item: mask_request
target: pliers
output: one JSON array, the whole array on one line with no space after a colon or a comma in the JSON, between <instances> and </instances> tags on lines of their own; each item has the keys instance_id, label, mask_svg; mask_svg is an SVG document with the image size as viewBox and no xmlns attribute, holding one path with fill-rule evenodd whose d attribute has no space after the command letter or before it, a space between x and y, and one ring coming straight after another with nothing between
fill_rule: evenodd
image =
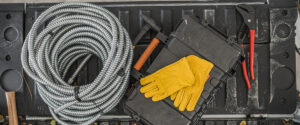
<instances>
[{"instance_id":1,"label":"pliers","mask_svg":"<svg viewBox=\"0 0 300 125\"><path fill-rule=\"evenodd\" d=\"M252 6L246 5L237 5L236 8L239 13L240 13L243 18L244 22L244 24L246 24L249 29L250 37L250 75L252 80L256 79L255 78L254 73L254 50L255 32L255 27L256 29L255 20L255 10ZM249 90L251 88L250 83L247 72L247 68L245 60L242 62L243 74L244 78L247 84Z\"/></svg>"}]
</instances>

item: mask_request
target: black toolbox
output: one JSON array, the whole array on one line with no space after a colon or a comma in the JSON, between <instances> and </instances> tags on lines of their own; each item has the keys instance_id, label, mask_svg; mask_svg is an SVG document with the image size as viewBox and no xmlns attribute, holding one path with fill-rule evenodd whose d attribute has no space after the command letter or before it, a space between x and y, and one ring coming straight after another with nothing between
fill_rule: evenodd
<instances>
[{"instance_id":1,"label":"black toolbox","mask_svg":"<svg viewBox=\"0 0 300 125\"><path fill-rule=\"evenodd\" d=\"M141 86L137 83L136 87L127 100L125 104L130 113L134 115L138 119L147 124L159 125L165 125L169 124L176 125L180 125L197 124L210 102L224 82L226 82L227 78L235 73L235 69L241 62L244 58L242 48L235 42L228 38L223 36L199 18L192 16L185 16L175 31L170 35L169 39L165 44L163 48L148 68L147 73L152 73L168 65L177 61L181 58L190 55L195 55L205 59L213 63L214 65L209 78L206 82L204 89L199 99L194 111L186 111L180 112L177 108L173 106L173 102L168 98L158 102L154 102L150 99L145 98L143 94L139 92Z\"/></svg>"},{"instance_id":2,"label":"black toolbox","mask_svg":"<svg viewBox=\"0 0 300 125\"><path fill-rule=\"evenodd\" d=\"M254 5L256 12L256 19L257 28L255 50L255 68L256 80L250 84L254 87L248 91L241 73L241 69L240 65L236 68L236 72L233 76L228 78L227 83L223 85L215 96L210 105L207 105L207 111L202 117L200 124L239 124L241 120L248 120L249 124L258 124L262 123L271 124L282 124L282 118L292 118L291 114L296 110L296 68L294 47L295 37L295 23L298 15L297 11L297 0L249 0L245 1L235 0L212 0L210 1L198 1L146 2L127 2L105 3L94 3L103 6L113 12L121 21L124 26L128 31L132 40L137 35L144 24L140 15L143 14L151 17L162 26L166 34L169 34L177 28L177 25L185 15L195 15L204 20L220 32L231 38L237 38L237 32L242 22L242 18L235 10L235 6L239 4L245 4ZM0 76L6 69L16 69L21 72L20 51L23 41L31 26L40 13L55 3L32 3L8 4L4 3L0 5ZM50 114L46 104L41 99L36 91L36 87L31 79L25 75L25 77L32 94L32 99L28 88L25 82L16 95L18 112L26 122L34 124L43 124L42 120L49 119ZM109 114L99 120L111 124L118 122L121 124L129 124L134 120L130 114L124 113L124 105L127 95L122 102ZM95 71L99 65L95 66L97 59L92 59L84 68L77 80L78 83L87 83L95 77L99 70ZM139 45L136 46L134 63L144 50L156 33L155 31L149 31L143 38ZM0 114L6 116L7 112L4 90L0 89ZM155 51L147 62L141 72L145 73L149 66L155 59L159 51ZM159 50L164 46L162 45L156 50ZM248 44L245 44L247 53Z\"/></svg>"}]
</instances>

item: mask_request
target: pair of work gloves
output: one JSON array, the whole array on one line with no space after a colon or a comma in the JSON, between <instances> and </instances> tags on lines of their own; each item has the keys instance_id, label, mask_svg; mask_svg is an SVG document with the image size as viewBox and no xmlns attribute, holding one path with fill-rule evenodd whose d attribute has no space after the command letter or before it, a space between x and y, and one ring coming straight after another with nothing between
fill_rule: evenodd
<instances>
[{"instance_id":1,"label":"pair of work gloves","mask_svg":"<svg viewBox=\"0 0 300 125\"><path fill-rule=\"evenodd\" d=\"M148 98L152 97L152 101L159 101L164 99L170 96L170 97L174 102L174 106L179 108L180 111L184 111L185 109L188 111L193 111L200 97L204 87L206 81L209 77L209 74L212 69L214 65L210 62L206 60L200 58L194 55L190 55L182 58L180 60L165 67L148 76L141 78L140 83L142 86L140 90L141 93L144 93L145 97Z\"/></svg>"}]
</instances>

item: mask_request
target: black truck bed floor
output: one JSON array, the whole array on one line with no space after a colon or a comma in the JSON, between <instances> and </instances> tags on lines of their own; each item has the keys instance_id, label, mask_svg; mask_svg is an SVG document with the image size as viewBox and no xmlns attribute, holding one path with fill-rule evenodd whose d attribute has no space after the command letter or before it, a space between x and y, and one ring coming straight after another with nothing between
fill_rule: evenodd
<instances>
[{"instance_id":1,"label":"black truck bed floor","mask_svg":"<svg viewBox=\"0 0 300 125\"><path fill-rule=\"evenodd\" d=\"M295 24L298 13L297 6L289 3L296 3L292 0L288 1L283 0L267 3L263 0L257 0L254 2L242 2L254 5L256 12L256 22L255 65L256 80L252 84L252 89L248 91L241 72L241 67L238 67L235 75L228 80L216 95L214 101L208 106L208 110L203 117L203 119L221 119L226 120L231 119L264 118L264 114L280 114L284 118L291 117L296 108L296 99L297 95L296 88L296 70L294 46L295 40ZM216 0L210 2L146 2L94 3L103 6L113 12L121 21L123 25L128 31L132 40L136 36L141 28L145 24L140 15L143 14L154 18L157 23L161 25L166 34L170 34L175 29L181 18L185 15L196 15L201 19L205 20L220 32L230 37L237 38L237 33L243 20L235 9L235 5L240 4L238 0L227 0L221 3ZM9 69L16 69L22 72L22 68L20 58L20 52L24 38L30 29L34 21L42 11L54 4L0 4L0 76L5 71ZM40 98L32 80L24 74L26 80L16 95L18 114L26 116L51 116L46 105ZM95 70L97 59L93 58L84 68L77 79L77 83L87 83L95 78L99 70ZM142 40L136 47L134 55L134 63L152 39L155 35L155 31L151 31L144 36ZM7 115L7 111L4 90L0 88L0 114ZM123 116L128 116L123 111L123 101L108 115ZM217 122L211 121L211 124L229 124L228 121L221 121ZM157 52L156 51L147 62L148 66L154 59ZM240 122L230 121L235 125ZM127 122L131 117L126 117ZM146 71L145 67L142 72ZM247 46L248 41L245 41Z\"/></svg>"}]
</instances>

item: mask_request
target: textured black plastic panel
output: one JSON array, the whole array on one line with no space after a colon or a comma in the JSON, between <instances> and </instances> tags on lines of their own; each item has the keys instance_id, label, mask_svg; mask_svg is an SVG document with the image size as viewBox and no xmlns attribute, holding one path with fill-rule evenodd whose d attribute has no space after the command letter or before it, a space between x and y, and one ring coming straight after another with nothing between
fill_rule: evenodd
<instances>
[{"instance_id":1,"label":"textured black plastic panel","mask_svg":"<svg viewBox=\"0 0 300 125\"><path fill-rule=\"evenodd\" d=\"M256 12L256 23L255 68L256 80L251 82L253 88L248 92L241 73L241 67L237 67L237 72L233 77L228 80L226 85L220 89L214 101L208 107L207 114L228 114L239 113L243 114L258 113L287 114L291 113L295 110L296 104L296 95L294 37L295 22L297 18L297 8L291 4L296 2L293 0L270 0L270 5L265 5L266 0L252 0L251 3L255 4ZM230 37L236 38L237 30L240 26L242 22L240 15L235 11L235 5L242 1L238 0L227 0L222 3L215 1L185 2L160 2L110 3L97 3L95 4L103 5L117 16L128 31L132 39L136 36L143 25L145 24L140 16L142 14L152 17L164 30L167 35L173 31L184 15L195 15L205 20L219 31L224 34ZM24 8L24 4L0 4L0 75L4 70L11 69L17 69L21 74L20 52L22 43L32 24L41 12L54 4L26 4L26 14ZM26 81L16 95L17 101L17 107L19 115L27 115L50 116L48 109L39 96L32 80L25 75ZM87 83L94 78L97 73L97 67L101 67L101 64L96 64L97 59L92 59L82 71L78 79L78 83ZM140 44L136 47L134 61L139 57L149 42L155 35L155 31L151 31L144 36ZM0 89L0 114L7 114L5 95L3 89ZM123 114L123 108L122 102L111 114ZM146 67L153 61L158 52L157 50L150 58L141 72L146 71ZM11 30L7 33L4 32L8 26L12 26L14 30ZM27 82L32 93L32 99L26 85ZM218 124L206 122L205 124ZM227 124L228 120L223 122ZM249 43L246 39L245 43Z\"/></svg>"},{"instance_id":2,"label":"textured black plastic panel","mask_svg":"<svg viewBox=\"0 0 300 125\"><path fill-rule=\"evenodd\" d=\"M0 5L0 74L1 80L4 77L8 70L9 71L14 70L18 72L20 74L22 74L22 68L20 56L22 44L23 44L24 32L23 33L24 25L24 8L23 10L24 5L22 4L9 4L5 5ZM24 113L29 111L26 110L27 105L24 105L24 102L30 101L30 96L27 95L28 93L25 88L26 88L26 84L24 82L18 87L16 86L14 90L16 91L16 96L18 111ZM0 114L5 114L7 113L6 102L5 92L1 84L0 88ZM28 97L29 98L24 98L24 97Z\"/></svg>"}]
</instances>

